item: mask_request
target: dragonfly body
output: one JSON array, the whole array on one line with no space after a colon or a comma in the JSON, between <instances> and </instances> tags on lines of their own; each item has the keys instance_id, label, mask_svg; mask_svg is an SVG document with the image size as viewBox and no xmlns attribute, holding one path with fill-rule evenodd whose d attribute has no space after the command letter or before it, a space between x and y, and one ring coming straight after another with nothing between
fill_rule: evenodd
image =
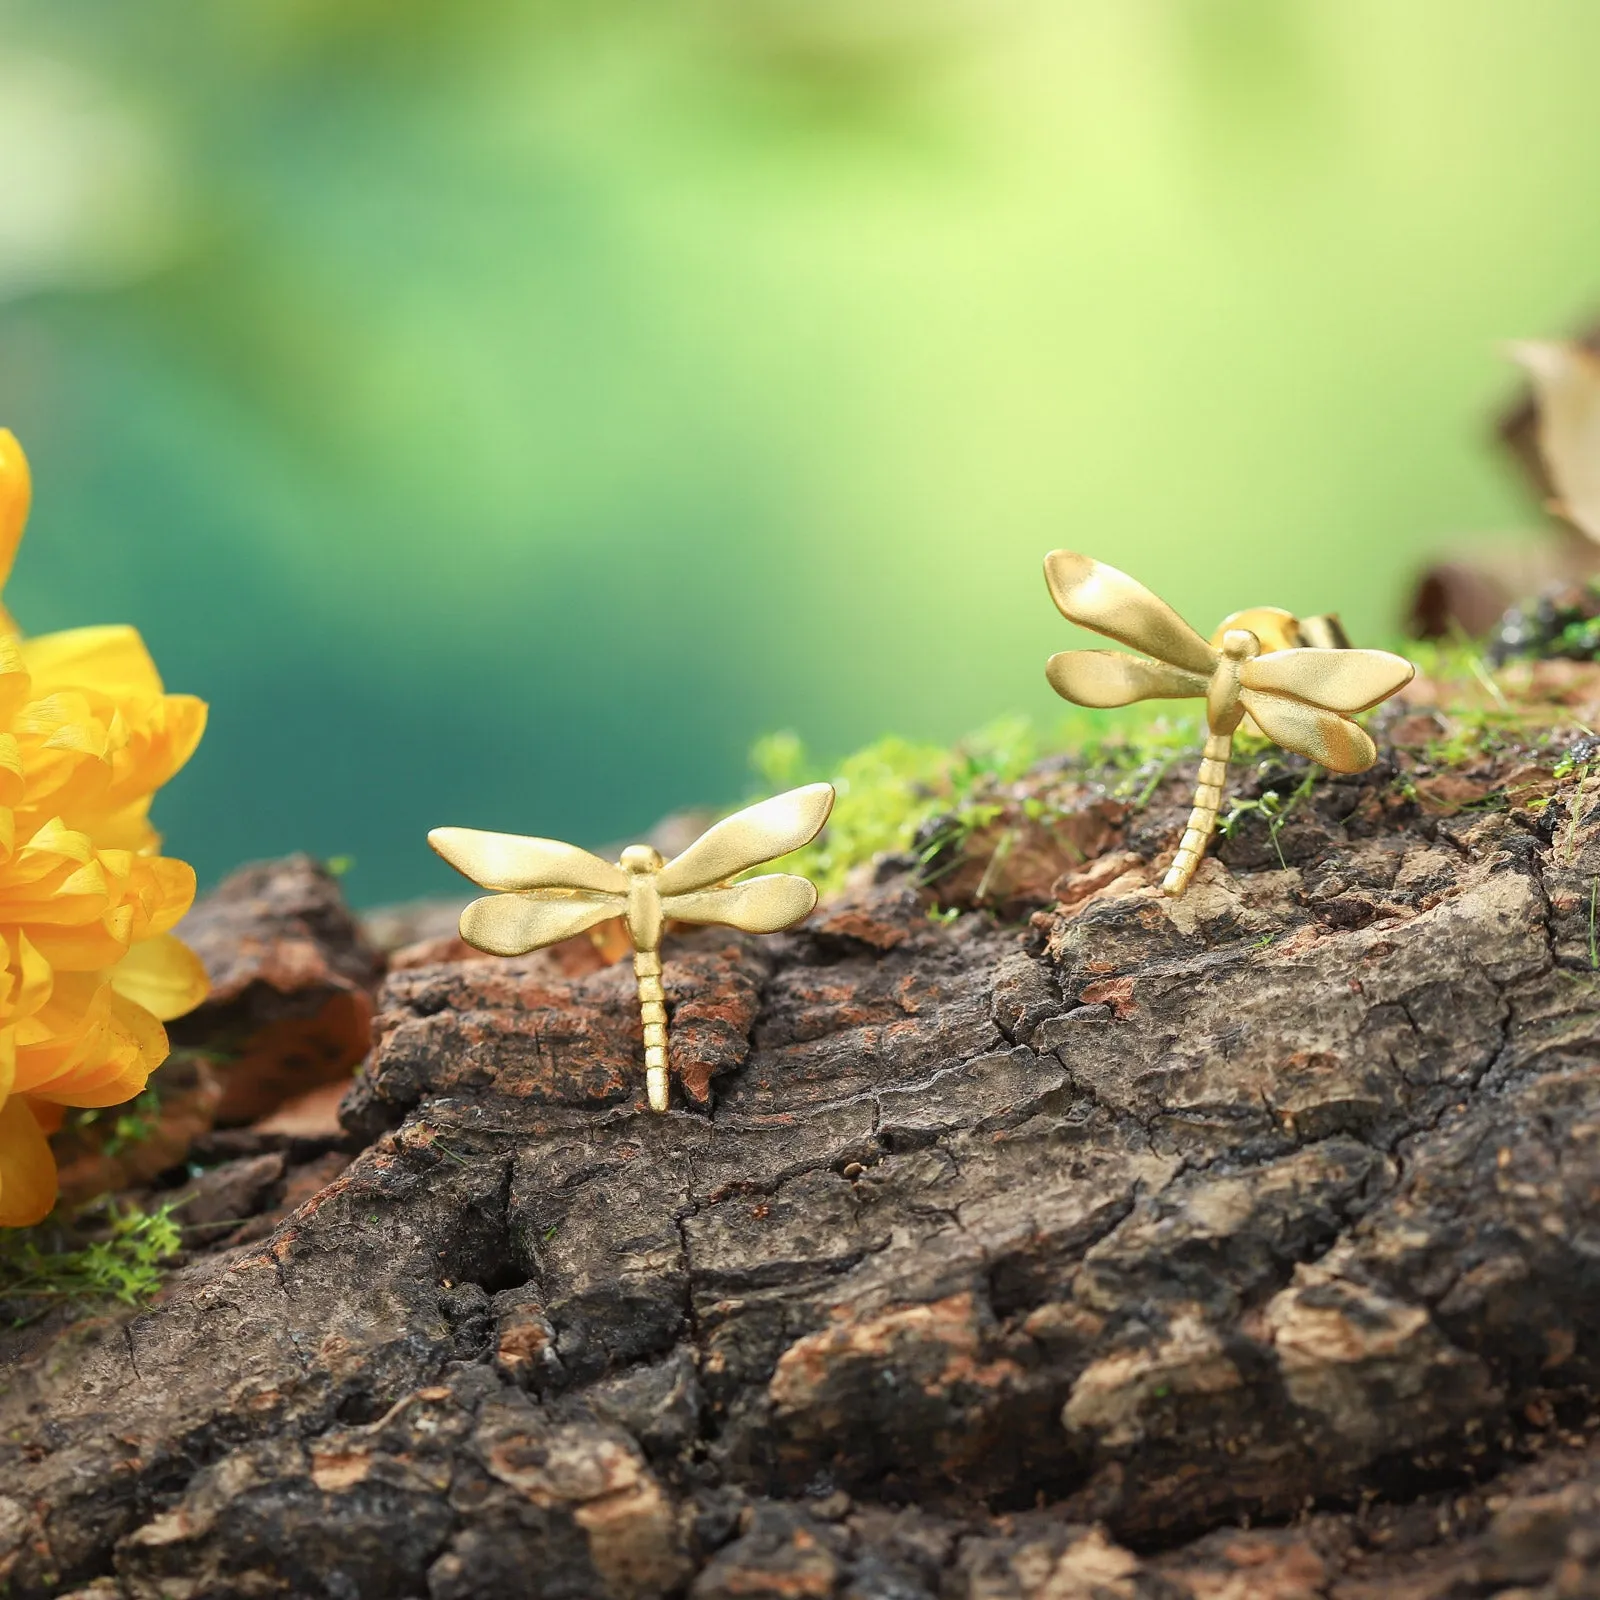
<instances>
[{"instance_id":1,"label":"dragonfly body","mask_svg":"<svg viewBox=\"0 0 1600 1600\"><path fill-rule=\"evenodd\" d=\"M1241 695L1240 664L1260 654L1260 640L1249 629L1230 629L1224 634L1220 656L1206 690L1208 734L1197 776L1194 804L1172 864L1163 881L1163 891L1171 896L1181 894L1197 870L1219 818L1234 736L1245 714Z\"/></svg>"},{"instance_id":2,"label":"dragonfly body","mask_svg":"<svg viewBox=\"0 0 1600 1600\"><path fill-rule=\"evenodd\" d=\"M731 883L740 873L808 844L824 825L835 797L831 785L815 784L782 794L721 820L670 862L649 845L629 845L615 865L560 841L458 828L435 828L428 837L436 851L475 882L496 892L467 906L460 920L463 940L491 954L517 955L578 934L609 918L623 918L635 951L634 964L643 1032L648 1098L653 1111L666 1111L669 1099L668 1021L660 951L663 929L668 921L723 924L751 932L775 932L801 920L816 906L816 890L806 879L779 872Z\"/></svg>"},{"instance_id":3,"label":"dragonfly body","mask_svg":"<svg viewBox=\"0 0 1600 1600\"><path fill-rule=\"evenodd\" d=\"M623 853L618 864L628 873L627 928L635 948L634 965L642 1025L648 1097L653 1110L666 1110L669 1094L669 1066L667 1052L667 1018L659 947L664 917L658 877L665 860L651 846L630 846Z\"/></svg>"},{"instance_id":4,"label":"dragonfly body","mask_svg":"<svg viewBox=\"0 0 1600 1600\"><path fill-rule=\"evenodd\" d=\"M1225 634L1216 665L1207 687L1207 718L1211 733L1233 735L1243 717L1244 710L1241 698L1241 664L1260 654L1260 640L1247 629L1231 629Z\"/></svg>"},{"instance_id":5,"label":"dragonfly body","mask_svg":"<svg viewBox=\"0 0 1600 1600\"><path fill-rule=\"evenodd\" d=\"M1269 738L1338 772L1364 771L1377 757L1370 737L1347 715L1373 706L1406 684L1416 670L1403 658L1385 651L1300 647L1301 631L1287 613L1268 608L1237 614L1230 622L1252 621L1256 627L1224 625L1215 644L1201 639L1171 608L1126 574L1075 552L1055 551L1045 561L1047 585L1065 617L1146 654L1142 656L1094 650L1060 652L1047 662L1047 678L1063 697L1087 706L1112 707L1150 698L1204 697L1208 729L1190 818L1162 886L1166 895L1182 895L1203 857L1220 811L1234 734L1246 717ZM1342 637L1331 618L1323 636ZM1263 650L1263 633L1274 648Z\"/></svg>"},{"instance_id":6,"label":"dragonfly body","mask_svg":"<svg viewBox=\"0 0 1600 1600\"><path fill-rule=\"evenodd\" d=\"M618 863L628 877L626 918L630 935L638 950L658 948L663 919L662 902L658 879L665 860L652 846L629 846L623 853Z\"/></svg>"}]
</instances>

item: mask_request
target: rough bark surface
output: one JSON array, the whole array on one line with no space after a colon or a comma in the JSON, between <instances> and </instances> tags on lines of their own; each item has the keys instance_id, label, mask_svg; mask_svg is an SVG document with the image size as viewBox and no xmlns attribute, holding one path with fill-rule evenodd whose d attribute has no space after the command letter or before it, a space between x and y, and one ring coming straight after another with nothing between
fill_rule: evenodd
<instances>
[{"instance_id":1,"label":"rough bark surface","mask_svg":"<svg viewBox=\"0 0 1600 1600\"><path fill-rule=\"evenodd\" d=\"M169 1029L176 1049L199 1048L205 1052L221 1092L214 1119L225 1124L250 1122L289 1098L343 1078L367 1051L373 1013L372 995L380 975L380 959L344 903L336 879L307 855L241 868L196 907L183 924L183 935L204 961L213 991L204 1006Z\"/></svg>"},{"instance_id":2,"label":"rough bark surface","mask_svg":"<svg viewBox=\"0 0 1600 1600\"><path fill-rule=\"evenodd\" d=\"M675 1054L702 1093L664 1117L645 1110L635 1003L626 966L570 977L547 959L454 961L393 972L380 1000L373 1052L345 1107L352 1163L269 1232L195 1259L149 1311L79 1323L10 1367L0 1401L0 1564L13 1595L88 1592L148 1600L208 1597L789 1596L868 1600L1600 1595L1600 1448L1589 1441L1600 1356L1600 981L1595 928L1600 818L1587 768L1459 771L1500 807L1386 764L1360 780L1320 780L1282 826L1249 817L1178 904L1150 887L1185 805L1181 769L1139 810L1081 778L1048 778L1053 809L1017 811L1005 849L981 832L947 849L944 900L999 904L943 923L895 866L791 936L679 938L666 961ZM283 1200L271 1150L217 1201L247 1214L252 1183Z\"/></svg>"}]
</instances>

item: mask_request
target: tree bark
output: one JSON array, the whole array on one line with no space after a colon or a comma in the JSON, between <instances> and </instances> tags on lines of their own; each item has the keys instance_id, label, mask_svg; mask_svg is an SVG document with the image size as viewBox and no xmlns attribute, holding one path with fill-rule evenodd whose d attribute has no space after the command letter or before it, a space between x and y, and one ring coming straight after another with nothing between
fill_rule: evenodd
<instances>
[{"instance_id":1,"label":"tree bark","mask_svg":"<svg viewBox=\"0 0 1600 1600\"><path fill-rule=\"evenodd\" d=\"M549 959L456 961L395 971L381 993L373 1050L345 1106L351 1165L262 1238L195 1258L151 1310L77 1323L11 1364L0 1401L0 1564L12 1595L430 1597L506 1596L1179 1597L1600 1594L1600 1449L1589 1442L1600 1345L1600 969L1595 930L1600 824L1592 783L1503 761L1469 772L1478 800L1386 763L1359 779L1321 779L1284 822L1249 816L1181 902L1161 899L1153 860L1182 827L1182 769L1137 809L1087 775L1041 774L937 864L944 904L986 903L945 924L900 864L778 939L686 934L666 950L679 1109L647 1111L627 964L574 978Z\"/></svg>"}]
</instances>

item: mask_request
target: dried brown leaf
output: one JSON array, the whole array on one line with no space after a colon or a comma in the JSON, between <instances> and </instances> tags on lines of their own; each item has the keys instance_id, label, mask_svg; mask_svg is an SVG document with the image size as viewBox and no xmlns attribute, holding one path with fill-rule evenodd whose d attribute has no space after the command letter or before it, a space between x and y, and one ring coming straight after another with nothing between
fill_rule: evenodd
<instances>
[{"instance_id":1,"label":"dried brown leaf","mask_svg":"<svg viewBox=\"0 0 1600 1600\"><path fill-rule=\"evenodd\" d=\"M1552 508L1584 532L1590 539L1600 542L1600 357L1578 344L1550 341L1521 341L1510 346L1511 355L1529 375L1537 397L1539 447L1559 498Z\"/></svg>"}]
</instances>

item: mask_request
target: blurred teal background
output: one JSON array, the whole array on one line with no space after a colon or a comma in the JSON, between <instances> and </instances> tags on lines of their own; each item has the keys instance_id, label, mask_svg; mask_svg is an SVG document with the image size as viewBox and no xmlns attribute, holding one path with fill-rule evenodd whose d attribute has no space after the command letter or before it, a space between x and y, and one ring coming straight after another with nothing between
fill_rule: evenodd
<instances>
[{"instance_id":1,"label":"blurred teal background","mask_svg":"<svg viewBox=\"0 0 1600 1600\"><path fill-rule=\"evenodd\" d=\"M1369 643L1391 640L1415 563L1458 532L1526 524L1531 509L1486 440L1488 415L1513 385L1498 340L1570 329L1600 297L1600 8L1590 0L706 0L687 5L393 0L11 0L0 4L0 412L33 456L37 511L7 599L30 630L118 619L142 626L170 683L213 702L208 742L158 808L172 845L212 879L241 860L301 847L357 858L349 889L366 904L455 886L422 837L443 822L613 840L682 804L739 798L754 737L784 726L837 753L886 731L946 739L1008 710L1055 718L1041 662L1070 638L1046 597L1038 562L1055 544L1087 549L1148 579L1203 627L1246 603L1339 611Z\"/></svg>"}]
</instances>

